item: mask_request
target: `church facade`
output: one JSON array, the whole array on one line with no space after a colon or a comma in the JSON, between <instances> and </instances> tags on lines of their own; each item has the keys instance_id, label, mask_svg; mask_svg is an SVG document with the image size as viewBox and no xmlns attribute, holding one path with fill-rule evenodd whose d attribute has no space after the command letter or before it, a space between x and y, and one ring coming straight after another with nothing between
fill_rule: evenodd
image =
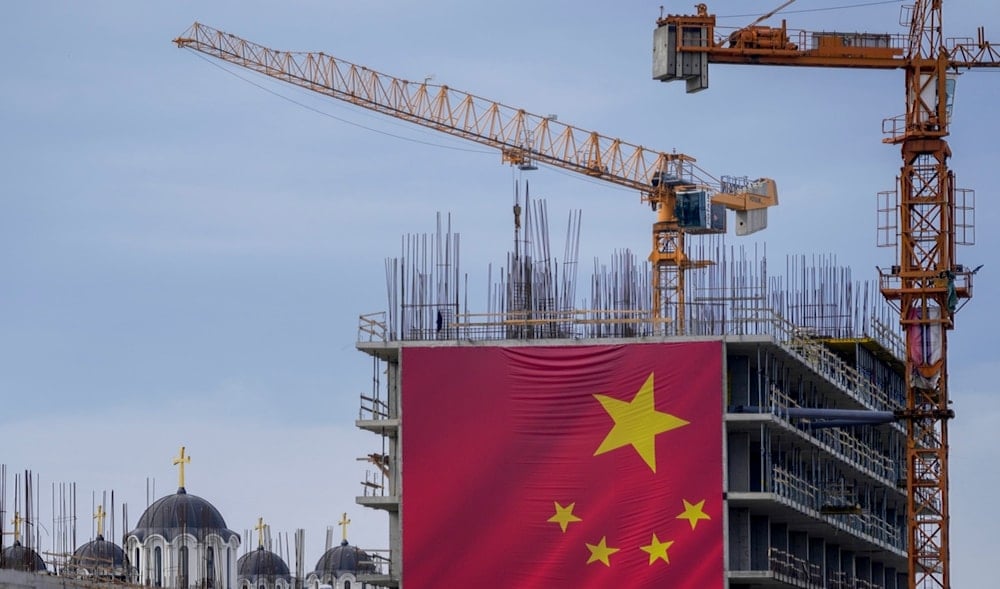
<instances>
[{"instance_id":1,"label":"church facade","mask_svg":"<svg viewBox=\"0 0 1000 589\"><path fill-rule=\"evenodd\" d=\"M140 518L136 528L126 536L124 549L133 566L133 580L147 586L169 589L195 587L210 589L230 589L236 586L240 536L228 528L222 514L208 501L186 491L184 477L184 466L191 462L182 446L180 454L173 462L179 467L179 486L175 494L162 497L149 506Z\"/></svg>"}]
</instances>

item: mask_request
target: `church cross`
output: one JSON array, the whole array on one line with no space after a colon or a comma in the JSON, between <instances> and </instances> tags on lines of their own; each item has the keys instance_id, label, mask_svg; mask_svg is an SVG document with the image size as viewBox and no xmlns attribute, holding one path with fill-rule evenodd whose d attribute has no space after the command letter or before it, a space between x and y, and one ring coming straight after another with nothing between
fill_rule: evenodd
<instances>
[{"instance_id":1,"label":"church cross","mask_svg":"<svg viewBox=\"0 0 1000 589\"><path fill-rule=\"evenodd\" d=\"M259 546L262 547L264 546L264 531L266 527L262 517L258 517L258 522L254 529L258 531Z\"/></svg>"},{"instance_id":2,"label":"church cross","mask_svg":"<svg viewBox=\"0 0 1000 589\"><path fill-rule=\"evenodd\" d=\"M179 466L179 488L185 488L185 472L184 474L185 464L190 464L191 460L190 456L185 455L185 447L182 446L178 457L174 458L172 464Z\"/></svg>"},{"instance_id":3,"label":"church cross","mask_svg":"<svg viewBox=\"0 0 1000 589\"><path fill-rule=\"evenodd\" d=\"M351 522L351 520L347 518L347 515L345 511L342 515L341 521L337 522L342 528L342 537L343 541L347 542L347 527Z\"/></svg>"},{"instance_id":4,"label":"church cross","mask_svg":"<svg viewBox=\"0 0 1000 589\"><path fill-rule=\"evenodd\" d=\"M104 525L105 518L107 514L106 513L103 508L103 505L98 505L95 514L93 518L97 520L97 534L99 537L103 537Z\"/></svg>"},{"instance_id":5,"label":"church cross","mask_svg":"<svg viewBox=\"0 0 1000 589\"><path fill-rule=\"evenodd\" d=\"M20 541L20 527L24 520L16 510L12 522L13 526L13 530L14 540L15 543Z\"/></svg>"}]
</instances>

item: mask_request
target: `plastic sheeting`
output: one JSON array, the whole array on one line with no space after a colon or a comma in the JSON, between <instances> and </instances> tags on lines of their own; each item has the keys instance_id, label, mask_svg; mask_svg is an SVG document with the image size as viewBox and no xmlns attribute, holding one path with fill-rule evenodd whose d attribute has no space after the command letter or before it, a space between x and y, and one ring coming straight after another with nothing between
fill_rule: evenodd
<instances>
[{"instance_id":1,"label":"plastic sheeting","mask_svg":"<svg viewBox=\"0 0 1000 589\"><path fill-rule=\"evenodd\" d=\"M908 354L912 364L916 367L918 377L931 378L939 371L942 354L942 325L936 321L940 316L940 310L936 308L929 308L925 311L933 323L909 324L906 330ZM920 309L914 307L909 310L909 319L919 319L921 315ZM929 382L926 386L931 386Z\"/></svg>"}]
</instances>

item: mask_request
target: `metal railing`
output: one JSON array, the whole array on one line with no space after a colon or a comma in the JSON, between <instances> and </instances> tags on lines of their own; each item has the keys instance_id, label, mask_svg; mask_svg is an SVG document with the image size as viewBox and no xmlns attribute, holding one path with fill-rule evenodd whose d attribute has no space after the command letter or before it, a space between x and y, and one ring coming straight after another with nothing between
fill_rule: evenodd
<instances>
[{"instance_id":1,"label":"metal railing","mask_svg":"<svg viewBox=\"0 0 1000 589\"><path fill-rule=\"evenodd\" d=\"M822 571L820 565L808 561L783 550L773 547L769 547L769 563L770 569L776 577L788 584L805 589L822 589L823 585Z\"/></svg>"}]
</instances>

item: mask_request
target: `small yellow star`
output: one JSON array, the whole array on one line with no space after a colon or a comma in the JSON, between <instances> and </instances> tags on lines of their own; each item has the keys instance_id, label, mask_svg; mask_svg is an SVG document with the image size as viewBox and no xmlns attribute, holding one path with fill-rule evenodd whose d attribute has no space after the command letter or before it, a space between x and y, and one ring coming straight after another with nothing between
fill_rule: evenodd
<instances>
[{"instance_id":1,"label":"small yellow star","mask_svg":"<svg viewBox=\"0 0 1000 589\"><path fill-rule=\"evenodd\" d=\"M606 536L601 539L599 544L597 545L586 544L586 546L591 553L591 554L587 561L587 564L599 561L610 567L610 563L609 556L621 550L618 548L614 548L606 546Z\"/></svg>"},{"instance_id":2,"label":"small yellow star","mask_svg":"<svg viewBox=\"0 0 1000 589\"><path fill-rule=\"evenodd\" d=\"M711 517L703 511L705 500L703 500L695 504L691 504L687 500L683 500L684 508L684 512L675 519L687 519L693 531L696 527L698 520L711 520Z\"/></svg>"},{"instance_id":3,"label":"small yellow star","mask_svg":"<svg viewBox=\"0 0 1000 589\"><path fill-rule=\"evenodd\" d=\"M655 410L654 387L654 372L650 375L631 401L627 402L609 396L597 394L594 395L614 421L614 425L594 454L596 456L630 444L655 474L656 471L655 440L658 434L687 425L690 423L673 415Z\"/></svg>"},{"instance_id":4,"label":"small yellow star","mask_svg":"<svg viewBox=\"0 0 1000 589\"><path fill-rule=\"evenodd\" d=\"M669 560L667 551L674 542L675 541L670 541L660 542L656 534L654 532L650 545L640 547L641 550L649 554L649 565L652 565L657 559L661 559L665 562L669 564Z\"/></svg>"},{"instance_id":5,"label":"small yellow star","mask_svg":"<svg viewBox=\"0 0 1000 589\"><path fill-rule=\"evenodd\" d=\"M576 503L571 503L565 507L561 506L558 502L554 502L555 508L555 514L546 521L551 522L558 523L563 533L565 533L569 523L582 521L583 520L572 513Z\"/></svg>"}]
</instances>

